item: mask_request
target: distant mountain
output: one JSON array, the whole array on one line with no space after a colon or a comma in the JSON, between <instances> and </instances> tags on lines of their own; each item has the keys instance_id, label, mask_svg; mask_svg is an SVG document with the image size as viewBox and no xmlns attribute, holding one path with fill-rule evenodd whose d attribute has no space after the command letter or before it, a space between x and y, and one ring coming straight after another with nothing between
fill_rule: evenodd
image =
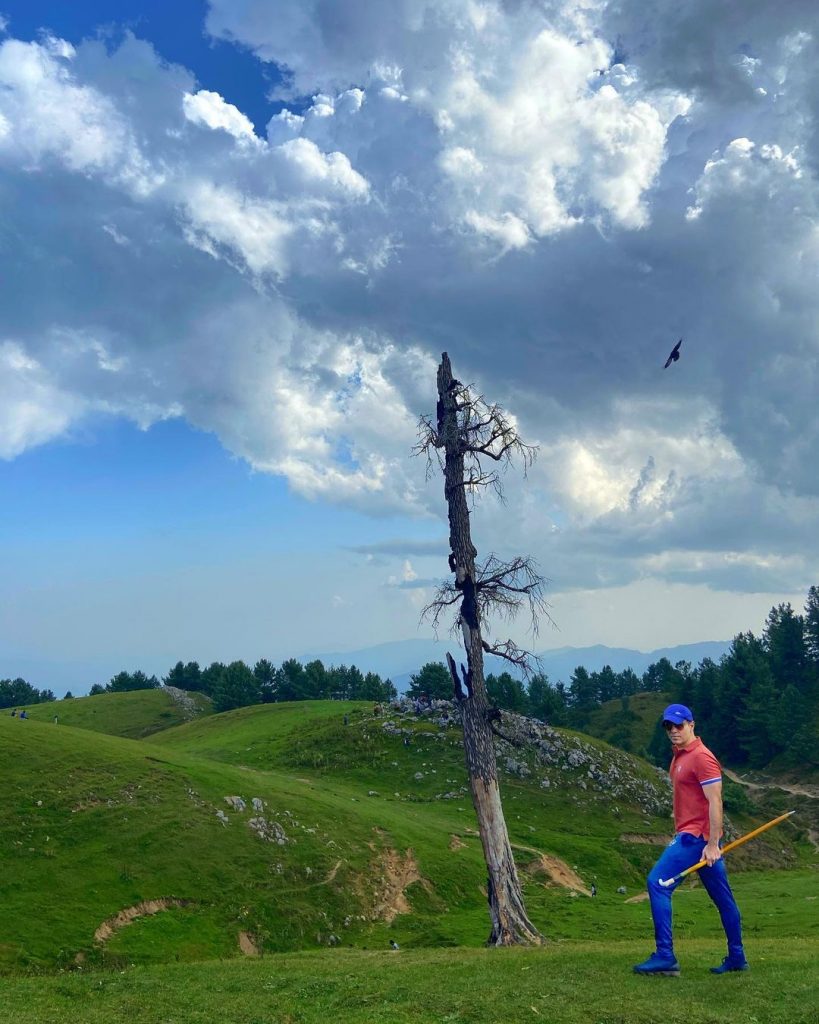
<instances>
[{"instance_id":1,"label":"distant mountain","mask_svg":"<svg viewBox=\"0 0 819 1024\"><path fill-rule=\"evenodd\" d=\"M542 668L552 682L568 681L575 667L581 665L595 672L608 663L616 672L631 667L639 676L652 663L666 656L672 664L682 659L697 665L705 656L717 661L730 648L730 641L712 641L659 649L648 652L597 645L586 647L562 647L541 652ZM106 683L122 667L132 671L137 668L161 678L171 665L169 659L145 658L141 664L129 659L125 662L106 659L77 663L13 657L0 653L0 679L20 676L39 689L51 688L59 698L69 689L76 695L87 693L93 683ZM318 658L326 665L354 664L364 672L371 671L391 680L401 692L408 688L411 675L427 662L445 662L447 649L460 661L465 659L462 648L451 640L443 639L437 641L430 639L413 639L389 642L351 651L301 654L298 659L303 662ZM512 671L512 666L498 658L486 657L487 672Z\"/></svg>"},{"instance_id":2,"label":"distant mountain","mask_svg":"<svg viewBox=\"0 0 819 1024\"><path fill-rule=\"evenodd\" d=\"M649 652L598 645L579 648L567 647L541 652L543 670L554 684L560 680L568 682L574 669L580 664L590 671L598 671L608 664L616 673L630 668L639 676L652 664L666 657L673 665L682 660L690 662L694 667L707 657L716 662L730 649L731 641L706 641L697 643L657 649Z\"/></svg>"},{"instance_id":3,"label":"distant mountain","mask_svg":"<svg viewBox=\"0 0 819 1024\"><path fill-rule=\"evenodd\" d=\"M596 645L587 647L564 647L540 652L542 669L553 684L559 681L568 682L575 668L580 664L590 671L598 671L608 664L617 672L630 668L639 676L653 663L665 657L673 664L683 659L697 666L705 657L718 661L730 648L731 641L707 641L642 652L637 650ZM302 661L318 658L326 665L354 664L364 672L372 671L385 678L390 678L401 692L408 687L411 675L427 662L445 662L447 650L458 660L463 660L463 649L458 645L442 640L412 639L385 643L352 651L302 655ZM502 658L486 657L486 671L498 673L511 668Z\"/></svg>"}]
</instances>

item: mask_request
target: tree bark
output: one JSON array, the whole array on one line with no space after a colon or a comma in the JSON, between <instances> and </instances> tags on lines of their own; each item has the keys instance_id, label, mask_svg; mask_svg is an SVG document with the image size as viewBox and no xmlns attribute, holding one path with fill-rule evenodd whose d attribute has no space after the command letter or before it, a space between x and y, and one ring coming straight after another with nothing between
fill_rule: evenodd
<instances>
[{"instance_id":1,"label":"tree bark","mask_svg":"<svg viewBox=\"0 0 819 1024\"><path fill-rule=\"evenodd\" d=\"M455 663L449 658L456 698L461 706L466 765L488 873L488 899L492 926L487 945L539 944L543 938L527 917L501 803L491 723L485 687L480 612L477 596L475 560L478 554L472 543L465 479L464 444L458 413L458 384L453 382L450 360L445 352L437 373L438 403L438 439L445 452L444 480L449 522L450 566L455 575L455 586L462 595L459 618L467 660L467 670L463 673L464 693Z\"/></svg>"}]
</instances>

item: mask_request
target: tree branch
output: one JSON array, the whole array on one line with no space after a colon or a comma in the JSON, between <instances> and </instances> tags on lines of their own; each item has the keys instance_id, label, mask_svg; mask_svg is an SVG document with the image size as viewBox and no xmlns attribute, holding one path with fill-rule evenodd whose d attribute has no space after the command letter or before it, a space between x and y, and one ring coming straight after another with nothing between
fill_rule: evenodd
<instances>
[{"instance_id":1,"label":"tree branch","mask_svg":"<svg viewBox=\"0 0 819 1024\"><path fill-rule=\"evenodd\" d=\"M522 669L527 678L536 670L541 667L541 659L536 655L520 647L513 640L509 639L501 643L491 644L482 640L482 647L485 653L501 658Z\"/></svg>"}]
</instances>

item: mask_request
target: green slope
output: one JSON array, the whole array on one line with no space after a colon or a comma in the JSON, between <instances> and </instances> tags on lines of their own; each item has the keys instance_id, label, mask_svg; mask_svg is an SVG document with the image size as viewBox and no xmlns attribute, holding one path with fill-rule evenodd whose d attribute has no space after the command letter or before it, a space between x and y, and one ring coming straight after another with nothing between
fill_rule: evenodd
<instances>
[{"instance_id":1,"label":"green slope","mask_svg":"<svg viewBox=\"0 0 819 1024\"><path fill-rule=\"evenodd\" d=\"M255 707L201 719L138 742L48 722L0 717L0 772L5 783L0 818L0 967L72 965L80 953L89 964L188 960L239 955L240 932L265 951L313 948L331 943L381 948L392 935L404 946L479 945L488 933L484 868L465 779L458 730L398 717L387 729L370 715L371 706L312 703ZM500 750L504 802L532 919L552 938L642 936L646 928L646 906L624 904L617 885L636 893L658 848L621 839L621 835L668 833L663 793L652 768L584 737L554 731L544 749ZM562 858L587 885L596 878L601 895L595 900L574 896L542 871L541 852ZM119 912L131 908L156 909L95 942L95 930ZM275 822L288 838L284 845L261 838L249 822L264 816L275 840ZM697 929L700 916L681 907L680 926ZM239 811L225 802L227 796L241 796L249 806ZM593 775L617 779L617 796ZM796 860L784 834L777 844ZM253 797L265 803L261 813L251 808ZM398 729L413 733L408 747Z\"/></svg>"},{"instance_id":2,"label":"green slope","mask_svg":"<svg viewBox=\"0 0 819 1024\"><path fill-rule=\"evenodd\" d=\"M648 692L643 692L632 695L624 701L620 698L606 702L591 712L583 731L629 752L642 756L648 747L658 721L669 701L668 694Z\"/></svg>"},{"instance_id":3,"label":"green slope","mask_svg":"<svg viewBox=\"0 0 819 1024\"><path fill-rule=\"evenodd\" d=\"M213 714L211 700L201 693L189 693L185 695L190 705L179 704L164 687L156 689L104 694L30 705L25 709L30 720L54 724L55 715L59 725L67 725L116 736L139 739L188 721L193 713L198 717ZM4 711L3 716L10 716L10 711Z\"/></svg>"}]
</instances>

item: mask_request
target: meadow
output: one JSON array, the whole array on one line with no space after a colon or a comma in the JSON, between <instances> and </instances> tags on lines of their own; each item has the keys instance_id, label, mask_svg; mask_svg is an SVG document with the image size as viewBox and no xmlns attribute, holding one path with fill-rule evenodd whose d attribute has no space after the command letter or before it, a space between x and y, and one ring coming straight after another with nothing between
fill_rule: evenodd
<instances>
[{"instance_id":1,"label":"meadow","mask_svg":"<svg viewBox=\"0 0 819 1024\"><path fill-rule=\"evenodd\" d=\"M707 972L724 954L718 918L699 884L683 885L675 897L675 922L683 976L678 979L632 977L630 967L651 949L651 925L642 880L670 826L659 774L648 765L588 737L556 730L555 748L583 751L588 763L544 765L528 751L500 751L502 793L530 916L548 941L539 949L486 950L485 873L464 771L458 731L411 716L373 717L371 705L324 702L256 706L163 728L169 708L155 697L152 712L138 693L59 702L59 725L47 705L27 722L0 715L0 763L5 791L0 813L0 963L3 1022L223 1022L380 1021L664 1021L819 1021L813 996L819 982L819 857L798 824L769 834L733 862L732 879L744 917L752 972L717 979ZM592 776L597 769L628 776L628 796L615 798ZM132 698L144 740L129 739L129 702L113 697ZM742 830L760 820L752 810L733 824ZM66 725L65 704L72 704L75 725Z\"/></svg>"}]
</instances>

